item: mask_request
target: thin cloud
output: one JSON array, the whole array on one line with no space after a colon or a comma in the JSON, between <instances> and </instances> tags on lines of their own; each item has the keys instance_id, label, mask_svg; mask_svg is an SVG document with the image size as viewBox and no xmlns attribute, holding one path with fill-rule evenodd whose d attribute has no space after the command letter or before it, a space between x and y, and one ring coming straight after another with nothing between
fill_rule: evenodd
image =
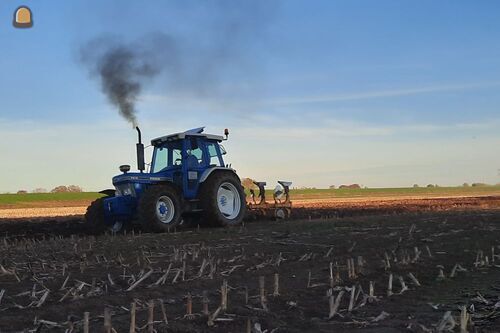
<instances>
[{"instance_id":1,"label":"thin cloud","mask_svg":"<svg viewBox=\"0 0 500 333\"><path fill-rule=\"evenodd\" d=\"M370 99L392 97L406 96L432 93L458 91L470 90L475 89L499 86L500 82L485 82L481 83L431 86L416 88L398 89L366 92L362 92L339 94L330 94L313 96L291 97L280 98L268 100L266 104L273 105L284 105L301 104L318 103L344 101L349 101Z\"/></svg>"},{"instance_id":2,"label":"thin cloud","mask_svg":"<svg viewBox=\"0 0 500 333\"><path fill-rule=\"evenodd\" d=\"M427 124L403 125L396 126L372 125L353 122L337 121L330 120L326 122L326 126L306 126L270 127L266 126L252 127L243 127L237 129L240 134L246 136L255 136L265 141L277 139L304 140L313 137L384 137L396 135L443 133L462 131L482 131L498 128L500 124L500 120L491 120L487 122L469 123L441 124L443 125Z\"/></svg>"}]
</instances>

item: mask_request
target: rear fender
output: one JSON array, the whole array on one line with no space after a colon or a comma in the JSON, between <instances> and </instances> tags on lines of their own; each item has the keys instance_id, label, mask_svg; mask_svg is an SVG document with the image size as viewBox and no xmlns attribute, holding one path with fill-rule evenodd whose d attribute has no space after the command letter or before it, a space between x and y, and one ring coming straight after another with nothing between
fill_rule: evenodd
<instances>
[{"instance_id":1,"label":"rear fender","mask_svg":"<svg viewBox=\"0 0 500 333\"><path fill-rule=\"evenodd\" d=\"M115 189L107 189L100 191L97 193L103 194L109 197L114 197L115 195Z\"/></svg>"},{"instance_id":2,"label":"rear fender","mask_svg":"<svg viewBox=\"0 0 500 333\"><path fill-rule=\"evenodd\" d=\"M210 175L215 171L226 171L233 172L238 178L239 179L238 175L237 175L235 170L231 168L221 167L212 167L212 168L205 170L202 174L200 178L199 182L202 183L207 180Z\"/></svg>"}]
</instances>

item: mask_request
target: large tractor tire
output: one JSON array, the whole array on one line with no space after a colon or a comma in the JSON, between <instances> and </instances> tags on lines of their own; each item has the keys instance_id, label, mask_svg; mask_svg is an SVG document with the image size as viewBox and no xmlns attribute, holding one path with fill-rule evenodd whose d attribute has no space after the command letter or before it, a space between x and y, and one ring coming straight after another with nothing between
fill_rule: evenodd
<instances>
[{"instance_id":1,"label":"large tractor tire","mask_svg":"<svg viewBox=\"0 0 500 333\"><path fill-rule=\"evenodd\" d=\"M200 202L204 212L205 218L210 226L233 226L241 224L246 213L246 200L244 190L238 177L232 172L215 172L203 183L200 192Z\"/></svg>"},{"instance_id":2,"label":"large tractor tire","mask_svg":"<svg viewBox=\"0 0 500 333\"><path fill-rule=\"evenodd\" d=\"M140 222L144 229L153 232L166 232L174 228L179 226L182 221L182 215L183 209L181 197L175 186L170 184L165 184L161 185L155 185L148 188L143 194L138 206L138 217Z\"/></svg>"},{"instance_id":3,"label":"large tractor tire","mask_svg":"<svg viewBox=\"0 0 500 333\"><path fill-rule=\"evenodd\" d=\"M104 209L104 201L105 197L93 201L87 209L85 216L85 218L87 225L92 232L99 233L103 233L107 231L117 234L121 233L130 228L130 224L126 224L122 221L114 221L111 225L107 224L105 220Z\"/></svg>"},{"instance_id":4,"label":"large tractor tire","mask_svg":"<svg viewBox=\"0 0 500 333\"><path fill-rule=\"evenodd\" d=\"M99 233L103 233L106 229L105 219L104 212L104 198L99 198L92 202L88 208L85 215L85 220L88 228L93 232Z\"/></svg>"}]
</instances>

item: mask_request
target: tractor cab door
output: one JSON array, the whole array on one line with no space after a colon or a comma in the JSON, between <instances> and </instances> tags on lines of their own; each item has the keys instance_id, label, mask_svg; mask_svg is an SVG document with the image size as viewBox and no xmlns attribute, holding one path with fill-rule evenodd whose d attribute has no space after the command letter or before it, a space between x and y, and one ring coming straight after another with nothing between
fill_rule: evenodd
<instances>
[{"instance_id":1,"label":"tractor cab door","mask_svg":"<svg viewBox=\"0 0 500 333\"><path fill-rule=\"evenodd\" d=\"M185 197L189 199L195 198L198 192L199 180L203 172L207 167L206 155L204 151L204 142L200 138L194 137L188 137L185 141L186 146L183 167L184 170L183 175L184 180L183 183L183 192L185 193Z\"/></svg>"}]
</instances>

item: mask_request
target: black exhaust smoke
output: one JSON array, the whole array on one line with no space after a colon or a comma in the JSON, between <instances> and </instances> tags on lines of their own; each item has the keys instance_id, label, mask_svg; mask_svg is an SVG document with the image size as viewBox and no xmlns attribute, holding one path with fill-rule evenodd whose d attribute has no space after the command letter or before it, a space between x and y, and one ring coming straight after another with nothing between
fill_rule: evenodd
<instances>
[{"instance_id":1,"label":"black exhaust smoke","mask_svg":"<svg viewBox=\"0 0 500 333\"><path fill-rule=\"evenodd\" d=\"M144 85L163 71L165 75L167 90L184 96L197 97L215 96L222 100L226 96L234 96L229 84L219 90L219 82L228 77L232 83L238 77L247 78L257 71L252 64L258 58L252 47L254 40L261 44L271 17L278 3L262 0L235 1L231 0L215 0L210 2L198 1L186 1L175 4L187 12L203 12L203 20L196 20L197 29L192 31L188 35L159 33L151 33L134 42L124 42L114 38L100 38L90 41L80 49L80 61L89 69L91 76L100 82L102 92L106 95L110 103L118 108L120 114L135 127L138 125L136 103L139 99Z\"/></svg>"},{"instance_id":2,"label":"black exhaust smoke","mask_svg":"<svg viewBox=\"0 0 500 333\"><path fill-rule=\"evenodd\" d=\"M163 61L159 58L160 54L167 54L172 58L172 53L168 50L172 44L167 35L155 34L136 43L128 44L118 42L112 38L100 38L92 41L81 49L81 62L88 66L91 76L99 79L102 91L107 97L110 103L118 108L120 114L135 127L137 126L136 103L142 91L143 84L159 74L163 68Z\"/></svg>"},{"instance_id":3,"label":"black exhaust smoke","mask_svg":"<svg viewBox=\"0 0 500 333\"><path fill-rule=\"evenodd\" d=\"M102 89L112 104L118 107L120 114L135 126L137 123L135 112L135 103L141 91L140 79L151 77L159 73L150 64L140 59L129 49L122 46L118 46L107 51L100 60L98 64L98 69L101 80L101 85Z\"/></svg>"}]
</instances>

